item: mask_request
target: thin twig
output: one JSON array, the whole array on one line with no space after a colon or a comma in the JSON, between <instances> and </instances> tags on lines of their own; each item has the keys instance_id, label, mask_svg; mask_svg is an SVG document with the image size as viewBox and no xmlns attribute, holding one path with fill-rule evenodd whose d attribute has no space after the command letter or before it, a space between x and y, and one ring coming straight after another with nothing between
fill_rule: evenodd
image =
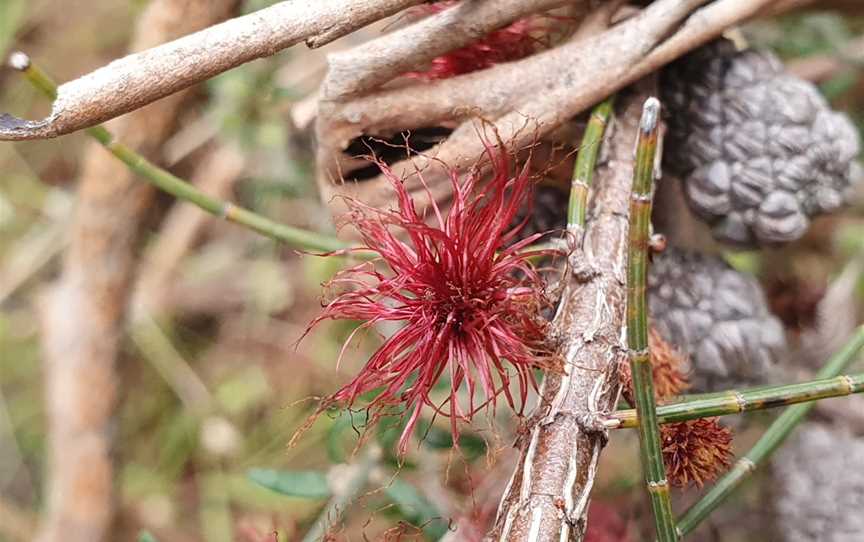
<instances>
[{"instance_id":1,"label":"thin twig","mask_svg":"<svg viewBox=\"0 0 864 542\"><path fill-rule=\"evenodd\" d=\"M213 410L214 400L206 385L183 357L152 316L142 308L128 327L128 333L138 349L179 398L191 414L202 417Z\"/></svg>"},{"instance_id":2,"label":"thin twig","mask_svg":"<svg viewBox=\"0 0 864 542\"><path fill-rule=\"evenodd\" d=\"M732 390L713 394L709 397L689 398L683 395L678 402L657 406L657 421L661 424L675 423L695 419L728 415L787 406L829 398L840 397L864 392L864 373L852 375L846 375L792 384L757 388L750 390ZM638 426L638 417L635 408L615 412L605 424L611 428L634 428Z\"/></svg>"},{"instance_id":3,"label":"thin twig","mask_svg":"<svg viewBox=\"0 0 864 542\"><path fill-rule=\"evenodd\" d=\"M193 248L207 225L214 223L213 217L194 207L177 203L172 207L161 223L160 233L149 246L142 260L131 307L160 316L169 300L170 293L178 275L177 271L183 259ZM202 191L218 199L228 196L244 170L246 159L234 146L214 145L199 162L191 179L192 183Z\"/></svg>"},{"instance_id":4,"label":"thin twig","mask_svg":"<svg viewBox=\"0 0 864 542\"><path fill-rule=\"evenodd\" d=\"M655 174L655 159L658 147L660 104L658 100L652 97L645 101L638 134L630 209L627 275L627 335L635 405L638 415L639 435L642 469L653 512L656 531L659 542L668 542L677 540L672 510L669 484L666 475L661 445L659 425L657 421L653 376L648 339L646 287L652 194Z\"/></svg>"},{"instance_id":5,"label":"thin twig","mask_svg":"<svg viewBox=\"0 0 864 542\"><path fill-rule=\"evenodd\" d=\"M706 518L752 474L785 440L817 403L811 402L794 405L788 408L771 424L764 434L748 453L739 459L728 473L721 478L698 502L689 508L678 522L678 531L682 537L691 532ZM842 349L835 354L818 373L817 377L821 379L837 377L857 358L857 354L864 345L864 325L862 325Z\"/></svg>"},{"instance_id":6,"label":"thin twig","mask_svg":"<svg viewBox=\"0 0 864 542\"><path fill-rule=\"evenodd\" d=\"M349 505L355 501L367 485L372 471L381 458L381 449L375 444L366 447L368 448L361 458L356 463L344 465L338 465L332 469L328 477L333 495L328 503L304 537L302 542L316 542L326 539L325 536L330 528L338 523Z\"/></svg>"},{"instance_id":7,"label":"thin twig","mask_svg":"<svg viewBox=\"0 0 864 542\"><path fill-rule=\"evenodd\" d=\"M176 176L148 160L143 156L117 140L103 125L97 125L84 130L132 171L157 188L210 214L247 228L260 234L298 249L332 252L351 251L356 258L373 258L375 254L362 246L352 245L335 237L283 224L234 204L209 195L191 183ZM48 75L21 53L15 53L15 65L34 86L50 97L56 92L57 86ZM544 248L544 243L525 247L526 252Z\"/></svg>"}]
</instances>

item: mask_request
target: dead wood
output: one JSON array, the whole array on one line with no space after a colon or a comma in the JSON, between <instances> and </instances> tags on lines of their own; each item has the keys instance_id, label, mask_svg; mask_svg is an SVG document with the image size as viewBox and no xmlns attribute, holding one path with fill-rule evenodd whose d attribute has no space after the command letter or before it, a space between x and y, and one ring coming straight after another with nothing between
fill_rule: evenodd
<instances>
[{"instance_id":1,"label":"dead wood","mask_svg":"<svg viewBox=\"0 0 864 542\"><path fill-rule=\"evenodd\" d=\"M499 0L495 2L464 2L398 30L344 52L334 53L328 58L329 68L327 77L322 86L322 100L341 100L376 88L397 76L412 70L440 55L478 40L491 32L527 15L552 9L567 4L573 4L572 0ZM586 7L587 2L580 0L577 7Z\"/></svg>"},{"instance_id":2,"label":"dead wood","mask_svg":"<svg viewBox=\"0 0 864 542\"><path fill-rule=\"evenodd\" d=\"M363 134L392 133L455 120L458 127L445 141L426 153L396 164L393 170L405 176L422 169L434 195L447 198L446 183L440 163L430 157L455 167L472 165L483 150L483 142L477 135L476 118L489 119L500 137L517 148L524 148L608 95L647 74L674 58L674 50L660 44L705 0L659 0L631 18L603 32L518 61L500 65L491 69L430 84L419 84L375 94L328 109L331 105L322 102L317 127L319 142L318 177L322 197L329 202L335 194L348 194L372 205L384 205L390 196L386 180L380 177L359 182L337 183L362 162L342 152L353 139ZM689 22L672 37L680 54L700 44L689 35L695 23ZM723 31L709 26L700 37L706 41ZM408 186L411 191L420 190L419 182L415 178ZM594 16L608 19L611 13L599 9ZM694 14L701 29L703 17ZM735 3L741 0L720 0Z\"/></svg>"}]
</instances>

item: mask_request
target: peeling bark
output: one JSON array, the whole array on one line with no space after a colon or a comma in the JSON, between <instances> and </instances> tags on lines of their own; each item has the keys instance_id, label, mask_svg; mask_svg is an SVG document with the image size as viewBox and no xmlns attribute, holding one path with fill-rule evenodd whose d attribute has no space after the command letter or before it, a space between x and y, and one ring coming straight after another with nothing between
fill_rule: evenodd
<instances>
[{"instance_id":1,"label":"peeling bark","mask_svg":"<svg viewBox=\"0 0 864 542\"><path fill-rule=\"evenodd\" d=\"M436 57L454 49L465 46L480 39L489 33L527 15L569 4L584 8L585 0L497 0L493 2L462 2L448 9L347 51L330 54L328 75L322 86L322 95L324 100L338 100L374 89L399 75L412 70Z\"/></svg>"},{"instance_id":2,"label":"peeling bark","mask_svg":"<svg viewBox=\"0 0 864 542\"><path fill-rule=\"evenodd\" d=\"M606 143L609 153L608 161L599 167L595 176L595 191L583 238L571 256L571 269L553 325L560 342L559 351L566 363L563 375L546 375L539 405L531 416L519 445L520 456L511 481L503 496L494 528L486 540L503 541L559 542L582 540L585 534L588 505L601 450L605 444L605 435L593 423L600 414L614 410L619 393L618 366L628 360L624 341L627 232L634 157L633 148L645 94L638 93L620 99L619 114Z\"/></svg>"}]
</instances>

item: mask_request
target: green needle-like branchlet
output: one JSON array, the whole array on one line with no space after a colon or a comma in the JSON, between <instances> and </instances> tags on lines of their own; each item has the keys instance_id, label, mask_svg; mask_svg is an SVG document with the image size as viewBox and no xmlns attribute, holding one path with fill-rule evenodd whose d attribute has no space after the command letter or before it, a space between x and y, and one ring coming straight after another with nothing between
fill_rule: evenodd
<instances>
[{"instance_id":1,"label":"green needle-like branchlet","mask_svg":"<svg viewBox=\"0 0 864 542\"><path fill-rule=\"evenodd\" d=\"M715 484L708 493L685 513L678 523L678 531L682 536L691 532L733 492L759 466L774 452L804 418L814 406L814 401L795 405L788 408L771 424L765 433L747 454L740 458L728 473ZM856 359L856 355L864 345L864 326L861 326L846 345L830 359L816 376L821 379L828 379L837 377Z\"/></svg>"},{"instance_id":2,"label":"green needle-like branchlet","mask_svg":"<svg viewBox=\"0 0 864 542\"><path fill-rule=\"evenodd\" d=\"M638 416L638 421L642 467L653 511L657 535L660 542L670 542L678 539L671 506L670 491L663 461L659 425L657 421L652 369L649 350L646 293L646 279L652 194L658 141L660 102L651 96L644 104L638 133L636 157L630 206L627 272L627 335L635 405Z\"/></svg>"},{"instance_id":3,"label":"green needle-like branchlet","mask_svg":"<svg viewBox=\"0 0 864 542\"><path fill-rule=\"evenodd\" d=\"M728 415L759 410L788 406L827 398L838 397L864 392L864 374L856 374L785 385L765 387L739 391L733 390L712 394L708 397L700 396L693 397L683 396L678 402L657 406L657 419L660 424L676 423L695 419ZM612 428L634 428L638 426L638 418L635 408L615 412L606 424Z\"/></svg>"},{"instance_id":4,"label":"green needle-like branchlet","mask_svg":"<svg viewBox=\"0 0 864 542\"><path fill-rule=\"evenodd\" d=\"M607 125L613 110L614 94L594 107L589 118L577 156L571 183L568 212L568 229L572 230L584 227L586 218L588 197L599 152Z\"/></svg>"},{"instance_id":5,"label":"green needle-like branchlet","mask_svg":"<svg viewBox=\"0 0 864 542\"><path fill-rule=\"evenodd\" d=\"M334 237L282 224L249 210L212 197L201 191L190 183L157 166L124 144L115 140L113 136L105 127L100 125L85 129L85 131L131 170L156 187L180 199L193 204L211 214L246 227L261 234L300 249L330 252L351 248L347 244ZM31 84L52 100L57 98L57 84L41 69L32 63L28 57L22 53L14 53L10 59L12 67L22 72Z\"/></svg>"}]
</instances>

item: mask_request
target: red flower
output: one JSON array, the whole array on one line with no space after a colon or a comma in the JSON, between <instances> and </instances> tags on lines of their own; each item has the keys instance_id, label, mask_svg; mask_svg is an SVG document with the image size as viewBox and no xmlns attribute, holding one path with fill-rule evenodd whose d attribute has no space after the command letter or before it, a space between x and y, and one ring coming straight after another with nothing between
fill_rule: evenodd
<instances>
[{"instance_id":1,"label":"red flower","mask_svg":"<svg viewBox=\"0 0 864 542\"><path fill-rule=\"evenodd\" d=\"M346 343L339 360L357 332L385 321L405 324L379 347L356 377L322 404L322 408L337 401L352 405L360 395L376 391L369 407L373 420L403 404L409 417L398 447L402 454L423 407L450 418L455 443L458 435L457 419L469 421L482 406L494 404L502 392L511 408L517 409L510 384L512 367L518 384L521 411L529 385L536 387L531 368L552 366L547 344L547 323L539 313L546 303L542 280L528 258L551 251L520 252L540 237L540 233L513 243L524 222L513 228L513 218L531 194L532 183L526 166L512 178L506 153L488 148L493 170L491 180L481 188L479 170L473 170L461 184L455 170L449 172L453 193L452 206L445 218L427 189L435 225L427 225L401 180L383 163L377 164L396 192L397 209L377 209L348 198L348 219L361 235L364 249L377 252L379 266L369 262L342 271L326 285L344 289L324 307L323 313L310 324L310 328L323 320L353 319L363 322ZM450 377L449 397L435 405L429 394L444 372ZM457 401L457 391L467 383L467 406ZM474 402L478 382L486 399L480 406Z\"/></svg>"},{"instance_id":2,"label":"red flower","mask_svg":"<svg viewBox=\"0 0 864 542\"><path fill-rule=\"evenodd\" d=\"M543 41L534 35L545 31L547 25L542 23L542 17L536 16L518 20L507 26L491 32L479 40L466 46L451 51L432 60L430 66L424 71L408 72L407 76L427 80L443 79L488 68L499 63L516 60L529 56L544 46ZM456 0L446 0L415 8L414 11L425 16L440 12L457 4Z\"/></svg>"}]
</instances>

